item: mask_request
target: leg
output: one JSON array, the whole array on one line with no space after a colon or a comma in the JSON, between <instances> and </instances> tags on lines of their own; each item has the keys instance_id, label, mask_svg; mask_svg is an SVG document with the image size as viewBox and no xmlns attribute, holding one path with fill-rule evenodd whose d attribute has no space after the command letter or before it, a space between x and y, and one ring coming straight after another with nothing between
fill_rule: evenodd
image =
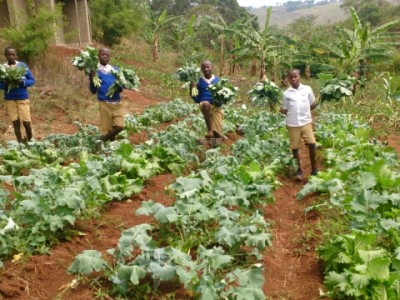
<instances>
[{"instance_id":1,"label":"leg","mask_svg":"<svg viewBox=\"0 0 400 300\"><path fill-rule=\"evenodd\" d=\"M292 149L293 158L297 161L298 165L298 169L297 171L298 173L302 171L301 168L301 164L299 154L299 149Z\"/></svg>"},{"instance_id":2,"label":"leg","mask_svg":"<svg viewBox=\"0 0 400 300\"><path fill-rule=\"evenodd\" d=\"M105 142L106 141L114 141L116 136L125 128L121 126L114 126L113 128L104 135L101 136L100 139Z\"/></svg>"},{"instance_id":3,"label":"leg","mask_svg":"<svg viewBox=\"0 0 400 300\"><path fill-rule=\"evenodd\" d=\"M31 122L25 121L23 121L23 125L25 129L27 137L27 139L29 142L32 138L32 133Z\"/></svg>"},{"instance_id":4,"label":"leg","mask_svg":"<svg viewBox=\"0 0 400 300\"><path fill-rule=\"evenodd\" d=\"M302 135L309 149L309 154L311 166L311 175L316 175L318 171L317 169L316 160L316 142L313 131L312 124L311 122L303 127Z\"/></svg>"},{"instance_id":5,"label":"leg","mask_svg":"<svg viewBox=\"0 0 400 300\"><path fill-rule=\"evenodd\" d=\"M301 181L302 179L302 172L300 160L299 153L299 149L292 149L293 158L297 161L298 164L298 168L296 172L295 178L297 181Z\"/></svg>"},{"instance_id":6,"label":"leg","mask_svg":"<svg viewBox=\"0 0 400 300\"><path fill-rule=\"evenodd\" d=\"M318 171L317 172L316 157L316 144L314 143L312 144L308 144L309 150L310 161L312 170L311 174L314 175L316 175Z\"/></svg>"},{"instance_id":7,"label":"leg","mask_svg":"<svg viewBox=\"0 0 400 300\"><path fill-rule=\"evenodd\" d=\"M12 122L14 129L15 134L18 142L21 143L22 141L21 128L21 124L19 119L16 119L18 120Z\"/></svg>"},{"instance_id":8,"label":"leg","mask_svg":"<svg viewBox=\"0 0 400 300\"><path fill-rule=\"evenodd\" d=\"M214 105L211 105L211 119L210 117L211 124L211 128L213 132L213 137L216 138L221 138L222 136L222 128L223 118L224 114L222 108Z\"/></svg>"},{"instance_id":9,"label":"leg","mask_svg":"<svg viewBox=\"0 0 400 300\"><path fill-rule=\"evenodd\" d=\"M211 126L211 105L209 102L205 101L204 101L200 103L200 108L205 120L206 125L208 133L204 136L207 138L211 138L214 137L214 133Z\"/></svg>"}]
</instances>

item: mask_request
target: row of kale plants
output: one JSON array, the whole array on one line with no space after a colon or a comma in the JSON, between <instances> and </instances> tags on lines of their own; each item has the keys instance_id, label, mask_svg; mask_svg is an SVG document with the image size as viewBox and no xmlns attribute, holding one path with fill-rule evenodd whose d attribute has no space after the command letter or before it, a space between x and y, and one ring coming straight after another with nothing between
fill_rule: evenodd
<instances>
[{"instance_id":1,"label":"row of kale plants","mask_svg":"<svg viewBox=\"0 0 400 300\"><path fill-rule=\"evenodd\" d=\"M85 125L75 122L73 123L79 128L75 134L53 134L49 135L41 141L33 140L26 146L13 141L9 142L6 147L0 147L0 175L6 175L11 174L15 176L28 172L32 168L38 168L51 165L67 164L71 161L79 161L81 155L85 155L93 153L105 153L114 150L100 143L99 139L100 133L98 127L86 124ZM125 118L126 129L120 134L120 138L128 138L131 134L142 131L153 131L155 127L163 123L176 120L180 118L184 118L195 110L196 106L178 99L172 101L159 104L145 109L142 114L126 115Z\"/></svg>"},{"instance_id":2,"label":"row of kale plants","mask_svg":"<svg viewBox=\"0 0 400 300\"><path fill-rule=\"evenodd\" d=\"M144 201L136 214L153 216L154 223L149 224L145 223L123 230L116 248L107 250L107 254L94 250L86 250L77 256L68 271L77 275L77 282L100 279L89 275L99 273L106 286L113 285L109 293L114 298L134 298L137 293L144 290L141 286L151 280L156 291L161 282L172 282L186 290L186 297L204 299L265 299L262 287L264 282L261 252L272 242L269 226L262 213L263 206L273 201L272 191L278 184L275 174L293 166L293 161L288 154L289 145L282 116L261 112L249 117L240 109L226 109L225 127L233 128L235 124L240 124L245 137L231 146L231 155L224 155L219 148L206 150L206 158L197 170L185 177L179 177L167 188L176 195L176 200L173 205L167 207L152 200ZM199 133L205 130L203 117L193 115L191 119L168 127L166 131L155 134L154 139L162 143L173 142L182 157L194 155L190 145L194 143Z\"/></svg>"},{"instance_id":3,"label":"row of kale plants","mask_svg":"<svg viewBox=\"0 0 400 300\"><path fill-rule=\"evenodd\" d=\"M372 138L372 130L364 123L349 115L340 115L328 114L320 117L317 132L319 142L325 150L323 154L326 170L319 173L317 177L313 177L297 196L301 199L313 192L325 193L328 200L311 208L315 209L323 207L339 211L344 221L348 225L348 229L345 233L337 235L327 241L317 249L319 257L324 263L325 269L325 284L328 296L337 299L400 299L400 166L397 154L394 149Z\"/></svg>"},{"instance_id":4,"label":"row of kale plants","mask_svg":"<svg viewBox=\"0 0 400 300\"><path fill-rule=\"evenodd\" d=\"M96 142L98 130L95 126L81 126L79 132L73 135L52 135L41 142L37 141L29 143L28 147L12 143L1 149L1 157L3 161L2 175L0 175L0 259L4 260L17 253L45 253L54 242L67 239L77 233L72 228L78 218L96 215L99 207L112 200L124 199L141 191L145 180L159 173L171 172L179 174L186 169L189 161L183 158L175 151L167 145L163 146L159 142L134 145L123 139L112 143L100 144ZM181 108L179 116L187 115L195 109L195 105L184 104L181 100L175 100L168 106L170 110L175 110L177 105ZM147 109L147 116L153 111L160 111L159 107ZM68 165L64 164L66 157L75 158ZM168 112L164 103L161 110ZM140 120L136 126L144 126ZM198 146L192 143L193 149Z\"/></svg>"}]
</instances>

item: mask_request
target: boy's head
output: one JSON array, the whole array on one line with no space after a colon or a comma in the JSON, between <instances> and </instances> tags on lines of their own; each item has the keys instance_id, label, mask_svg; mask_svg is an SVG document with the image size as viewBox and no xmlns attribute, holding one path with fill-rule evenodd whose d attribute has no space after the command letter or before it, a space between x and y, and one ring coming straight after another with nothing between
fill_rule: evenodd
<instances>
[{"instance_id":1,"label":"boy's head","mask_svg":"<svg viewBox=\"0 0 400 300\"><path fill-rule=\"evenodd\" d=\"M100 64L104 66L108 64L110 59L110 50L107 48L100 48L98 54L98 56Z\"/></svg>"},{"instance_id":2,"label":"boy's head","mask_svg":"<svg viewBox=\"0 0 400 300\"><path fill-rule=\"evenodd\" d=\"M4 53L5 56L9 65L12 65L16 63L17 55L16 50L12 47L6 47Z\"/></svg>"},{"instance_id":3,"label":"boy's head","mask_svg":"<svg viewBox=\"0 0 400 300\"><path fill-rule=\"evenodd\" d=\"M206 78L211 78L212 74L212 63L209 61L203 61L201 64L201 70L203 74L205 77Z\"/></svg>"},{"instance_id":4,"label":"boy's head","mask_svg":"<svg viewBox=\"0 0 400 300\"><path fill-rule=\"evenodd\" d=\"M300 84L300 71L297 69L291 69L288 74L288 78L290 85L294 88L298 88Z\"/></svg>"}]
</instances>

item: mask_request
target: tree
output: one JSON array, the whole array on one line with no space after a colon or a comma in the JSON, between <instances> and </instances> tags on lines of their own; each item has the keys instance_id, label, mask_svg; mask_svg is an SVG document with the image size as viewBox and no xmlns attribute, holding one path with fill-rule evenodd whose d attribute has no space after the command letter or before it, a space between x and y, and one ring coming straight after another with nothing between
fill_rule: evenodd
<instances>
[{"instance_id":1,"label":"tree","mask_svg":"<svg viewBox=\"0 0 400 300\"><path fill-rule=\"evenodd\" d=\"M150 28L148 33L150 34L151 41L152 47L151 51L152 55L152 58L155 62L159 60L159 50L160 36L162 32L166 25L180 18L180 16L167 16L167 11L165 8L159 16L156 16L149 6L146 6L147 20Z\"/></svg>"},{"instance_id":2,"label":"tree","mask_svg":"<svg viewBox=\"0 0 400 300\"><path fill-rule=\"evenodd\" d=\"M140 28L144 21L143 14L143 9L140 5L140 1L126 0L92 0L88 3L90 4L90 15L93 31L93 38L108 46L112 46L118 44L121 40L121 38L130 34L136 31Z\"/></svg>"},{"instance_id":3,"label":"tree","mask_svg":"<svg viewBox=\"0 0 400 300\"><path fill-rule=\"evenodd\" d=\"M400 19L395 20L386 23L374 29L372 29L369 23L362 23L355 9L351 7L350 11L353 22L353 30L345 28L337 27L337 31L339 38L339 47L334 43L329 44L328 47L334 57L338 58L345 72L346 73L356 75L356 78L363 78L369 73L372 62L386 60L390 58L392 46L397 45L397 42L392 42L393 37L387 34L388 29L393 26L400 23Z\"/></svg>"},{"instance_id":4,"label":"tree","mask_svg":"<svg viewBox=\"0 0 400 300\"><path fill-rule=\"evenodd\" d=\"M225 75L226 63L226 53L229 52L238 46L239 39L241 36L240 31L247 27L252 23L252 19L245 20L245 18L241 18L230 24L227 24L221 16L219 16L220 20L220 23L209 22L209 24L215 31L218 35L218 43L213 42L214 49L219 50L219 58L220 76ZM230 60L233 61L234 57ZM231 72L235 72L232 69Z\"/></svg>"},{"instance_id":5,"label":"tree","mask_svg":"<svg viewBox=\"0 0 400 300\"><path fill-rule=\"evenodd\" d=\"M262 31L249 26L244 30L240 32L240 33L244 39L243 45L235 51L242 60L245 57L253 59L252 70L252 75L256 75L254 73L256 66L258 60L260 68L260 80L266 78L266 63L269 58L268 55L277 49L277 39L279 38L282 40L287 40L286 36L277 34L277 32L273 31L269 24L272 9L270 6L267 10L267 14L265 25ZM274 56L275 54L278 52L274 52Z\"/></svg>"}]
</instances>

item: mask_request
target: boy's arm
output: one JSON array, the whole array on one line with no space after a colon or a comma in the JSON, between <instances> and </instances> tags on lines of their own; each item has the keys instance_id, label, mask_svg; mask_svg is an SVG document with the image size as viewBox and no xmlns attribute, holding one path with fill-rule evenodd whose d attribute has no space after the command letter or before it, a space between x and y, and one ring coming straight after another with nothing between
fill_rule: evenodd
<instances>
[{"instance_id":1,"label":"boy's arm","mask_svg":"<svg viewBox=\"0 0 400 300\"><path fill-rule=\"evenodd\" d=\"M282 106L279 111L284 114L286 114L288 110L283 108Z\"/></svg>"},{"instance_id":2,"label":"boy's arm","mask_svg":"<svg viewBox=\"0 0 400 300\"><path fill-rule=\"evenodd\" d=\"M316 100L310 105L310 109L313 110L314 110L318 103L318 101Z\"/></svg>"},{"instance_id":3,"label":"boy's arm","mask_svg":"<svg viewBox=\"0 0 400 300\"><path fill-rule=\"evenodd\" d=\"M25 78L20 80L20 84L24 85L22 86L25 87L29 87L34 85L35 84L35 80L32 73L31 72L27 67L26 69L26 73Z\"/></svg>"},{"instance_id":4,"label":"boy's arm","mask_svg":"<svg viewBox=\"0 0 400 300\"><path fill-rule=\"evenodd\" d=\"M309 96L310 108L311 110L315 109L315 108L317 105L318 101L317 101L311 88L310 89Z\"/></svg>"},{"instance_id":5,"label":"boy's arm","mask_svg":"<svg viewBox=\"0 0 400 300\"><path fill-rule=\"evenodd\" d=\"M93 78L95 76L95 72L93 71L91 71L89 75L89 87L92 94L96 94L97 92L97 87L94 85Z\"/></svg>"},{"instance_id":6,"label":"boy's arm","mask_svg":"<svg viewBox=\"0 0 400 300\"><path fill-rule=\"evenodd\" d=\"M285 114L286 115L288 110L287 107L288 107L287 104L287 100L284 94L283 97L282 104L279 111L283 114Z\"/></svg>"},{"instance_id":7,"label":"boy's arm","mask_svg":"<svg viewBox=\"0 0 400 300\"><path fill-rule=\"evenodd\" d=\"M192 95L192 88L196 86L196 83L195 82L191 82L190 85L189 90L189 94L192 99L197 103L199 103L200 99L199 100L199 95L195 96Z\"/></svg>"}]
</instances>

